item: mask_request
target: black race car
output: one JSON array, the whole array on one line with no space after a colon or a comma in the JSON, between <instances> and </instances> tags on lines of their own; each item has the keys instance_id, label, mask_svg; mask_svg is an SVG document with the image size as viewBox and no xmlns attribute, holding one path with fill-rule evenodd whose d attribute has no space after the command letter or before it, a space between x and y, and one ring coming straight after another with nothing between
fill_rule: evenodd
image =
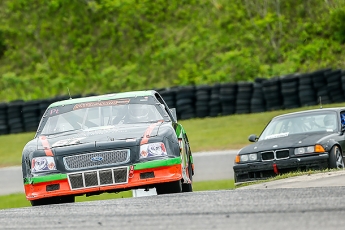
<instances>
[{"instance_id":1,"label":"black race car","mask_svg":"<svg viewBox=\"0 0 345 230\"><path fill-rule=\"evenodd\" d=\"M249 136L249 141L254 143L241 149L238 153L235 159L235 163L233 167L235 183L266 179L284 173L296 171L301 171L313 169L340 169L344 168L345 134L345 108L325 108L292 113L277 116L272 119L264 129L259 137L253 134Z\"/></svg>"},{"instance_id":2,"label":"black race car","mask_svg":"<svg viewBox=\"0 0 345 230\"><path fill-rule=\"evenodd\" d=\"M106 192L117 192L141 188L147 189L155 187L158 194L192 192L192 177L194 173L193 159L186 133L182 125L177 122L175 109L170 109L157 91L150 90L111 94L73 99L56 102L49 106L41 120L35 138L27 143L23 150L22 157L22 169L26 198L34 205L74 202L75 196L86 195L96 195Z\"/></svg>"}]
</instances>

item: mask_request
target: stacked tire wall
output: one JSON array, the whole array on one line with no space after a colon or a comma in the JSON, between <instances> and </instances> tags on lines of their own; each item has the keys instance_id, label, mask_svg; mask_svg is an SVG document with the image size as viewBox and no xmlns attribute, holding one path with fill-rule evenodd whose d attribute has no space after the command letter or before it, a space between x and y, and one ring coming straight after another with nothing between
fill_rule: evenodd
<instances>
[{"instance_id":1,"label":"stacked tire wall","mask_svg":"<svg viewBox=\"0 0 345 230\"><path fill-rule=\"evenodd\" d=\"M210 85L186 86L182 86L170 88L157 89L164 99L170 108L176 108L177 116L179 120L184 120L194 118L200 118L253 113L285 109L296 108L304 106L316 105L320 103L325 104L345 102L345 71L338 69L332 69L328 68L319 70L309 73L299 73L282 76L273 77L269 79L257 78L252 82L225 83ZM51 103L70 98L67 96L56 96L58 97L39 100L29 101L18 100L6 103L0 103L0 135L28 132L35 132L38 126L40 120L46 109ZM75 95L71 98L76 98L81 97L81 95ZM93 94L85 96L92 96Z\"/></svg>"}]
</instances>

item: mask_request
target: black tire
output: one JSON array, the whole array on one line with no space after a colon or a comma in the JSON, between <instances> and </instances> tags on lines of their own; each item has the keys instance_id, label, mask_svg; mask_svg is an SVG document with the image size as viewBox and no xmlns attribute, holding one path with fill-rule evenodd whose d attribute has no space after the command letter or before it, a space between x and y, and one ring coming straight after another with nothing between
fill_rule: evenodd
<instances>
[{"instance_id":1,"label":"black tire","mask_svg":"<svg viewBox=\"0 0 345 230\"><path fill-rule=\"evenodd\" d=\"M169 182L156 185L156 189L157 195L167 194L174 193L181 193L182 191L182 184L181 180L179 180L177 181Z\"/></svg>"},{"instance_id":2,"label":"black tire","mask_svg":"<svg viewBox=\"0 0 345 230\"><path fill-rule=\"evenodd\" d=\"M344 167L344 162L342 153L338 146L333 146L330 152L329 153L329 168L332 169L343 169Z\"/></svg>"},{"instance_id":3,"label":"black tire","mask_svg":"<svg viewBox=\"0 0 345 230\"><path fill-rule=\"evenodd\" d=\"M74 203L75 201L75 197L73 196L63 196L59 197L54 197L46 198L35 200L30 201L31 205L34 206L48 205L52 204L69 203Z\"/></svg>"}]
</instances>

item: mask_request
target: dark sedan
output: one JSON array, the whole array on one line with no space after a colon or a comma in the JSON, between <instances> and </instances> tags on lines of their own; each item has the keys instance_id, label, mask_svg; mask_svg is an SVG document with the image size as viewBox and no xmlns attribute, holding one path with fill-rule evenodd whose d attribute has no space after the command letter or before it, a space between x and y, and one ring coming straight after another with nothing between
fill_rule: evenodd
<instances>
[{"instance_id":1,"label":"dark sedan","mask_svg":"<svg viewBox=\"0 0 345 230\"><path fill-rule=\"evenodd\" d=\"M259 137L253 134L249 136L249 141L255 143L241 149L238 153L235 159L235 163L233 167L235 180L236 183L266 179L284 173L296 171L301 171L317 169L340 169L344 168L345 134L345 108L324 108L286 114L274 117L264 129Z\"/></svg>"}]
</instances>

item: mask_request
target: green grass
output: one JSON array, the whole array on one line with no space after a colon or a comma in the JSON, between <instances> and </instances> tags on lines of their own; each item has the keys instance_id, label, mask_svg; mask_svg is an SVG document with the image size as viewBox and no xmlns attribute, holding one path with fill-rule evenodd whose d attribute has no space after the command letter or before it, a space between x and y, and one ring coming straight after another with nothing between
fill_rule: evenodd
<instances>
[{"instance_id":1,"label":"green grass","mask_svg":"<svg viewBox=\"0 0 345 230\"><path fill-rule=\"evenodd\" d=\"M250 134L255 134L259 135L271 118L277 115L289 112L299 111L309 109L319 108L319 106L306 107L286 110L272 111L259 113L236 115L222 116L211 118L204 118L184 120L180 121L187 132L191 147L192 152L233 149L239 149L251 143L247 139ZM0 136L0 167L12 166L21 164L21 157L22 151L26 143L34 137L34 133L23 133L21 134L4 135ZM335 104L326 105L323 107L336 107L345 106L345 103Z\"/></svg>"},{"instance_id":2,"label":"green grass","mask_svg":"<svg viewBox=\"0 0 345 230\"><path fill-rule=\"evenodd\" d=\"M26 198L24 193L17 193L9 195L0 196L0 209L18 208L31 206L30 202ZM223 189L235 189L234 180L220 180L218 181L212 181L194 182L193 185L194 191L218 190ZM92 196L88 197L84 196L80 196L76 197L76 202L81 202L97 200L115 199L132 197L132 191L121 192L116 194L112 193L106 193L99 195Z\"/></svg>"}]
</instances>

